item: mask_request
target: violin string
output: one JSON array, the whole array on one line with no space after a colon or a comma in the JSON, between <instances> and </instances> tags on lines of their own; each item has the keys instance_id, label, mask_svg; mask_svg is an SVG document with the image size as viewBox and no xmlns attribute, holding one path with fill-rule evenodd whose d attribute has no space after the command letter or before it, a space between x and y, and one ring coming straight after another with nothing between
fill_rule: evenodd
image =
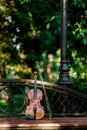
<instances>
[{"instance_id":1,"label":"violin string","mask_svg":"<svg viewBox=\"0 0 87 130\"><path fill-rule=\"evenodd\" d=\"M37 99L37 88L36 84L37 80L37 72L34 72L34 99Z\"/></svg>"},{"instance_id":2,"label":"violin string","mask_svg":"<svg viewBox=\"0 0 87 130\"><path fill-rule=\"evenodd\" d=\"M46 102L47 110L48 108L49 118L53 117L52 116L52 112L51 109L48 98L45 87L43 83L43 79L40 71L40 67L38 62L37 60L36 65L39 75L39 77L40 77L43 90Z\"/></svg>"}]
</instances>

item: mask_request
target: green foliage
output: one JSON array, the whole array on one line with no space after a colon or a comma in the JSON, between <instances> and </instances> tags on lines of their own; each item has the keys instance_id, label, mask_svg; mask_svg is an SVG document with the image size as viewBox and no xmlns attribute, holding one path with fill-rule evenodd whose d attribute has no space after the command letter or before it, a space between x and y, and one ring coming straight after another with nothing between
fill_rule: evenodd
<instances>
[{"instance_id":1,"label":"green foliage","mask_svg":"<svg viewBox=\"0 0 87 130\"><path fill-rule=\"evenodd\" d=\"M49 54L53 54L54 60L52 64L55 75L53 78L54 82L58 76L57 76L59 73L58 68L59 70L59 54L57 55L60 45L60 1L44 0L12 0L1 0L0 3L0 66L2 66L6 65L6 71L7 77L16 77L29 78L31 77L31 73L35 70L35 62L38 60L41 64L43 69L43 73L44 73L46 68L44 67L48 61L47 57L48 57ZM87 66L86 68L87 60L87 8L87 4L86 0L72 0L68 2L68 37L69 51L70 73L71 78L75 81L76 87L77 85L79 89L84 90L81 88L86 88L87 84ZM10 72L14 71L14 73ZM10 70L8 69L11 68Z\"/></svg>"},{"instance_id":2,"label":"green foliage","mask_svg":"<svg viewBox=\"0 0 87 130\"><path fill-rule=\"evenodd\" d=\"M69 3L69 10L68 15L69 13L68 17L69 15L68 20L69 18L68 25L68 39L69 47L69 51L68 55L69 53L70 69L70 75L74 82L74 87L77 89L82 91L86 93L87 92L86 88L87 84L87 66L86 68L87 60L87 36L86 38L87 34L87 21L86 23L87 19L87 2L84 0L74 0L70 2Z\"/></svg>"},{"instance_id":3,"label":"green foliage","mask_svg":"<svg viewBox=\"0 0 87 130\"><path fill-rule=\"evenodd\" d=\"M87 6L87 2L84 0L74 0L72 1L72 5L73 5L79 8L86 8Z\"/></svg>"}]
</instances>

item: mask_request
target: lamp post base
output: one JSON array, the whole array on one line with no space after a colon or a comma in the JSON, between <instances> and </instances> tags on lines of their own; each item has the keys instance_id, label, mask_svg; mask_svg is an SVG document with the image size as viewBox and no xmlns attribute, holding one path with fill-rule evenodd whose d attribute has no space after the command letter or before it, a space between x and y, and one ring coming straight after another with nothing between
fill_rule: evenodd
<instances>
[{"instance_id":1,"label":"lamp post base","mask_svg":"<svg viewBox=\"0 0 87 130\"><path fill-rule=\"evenodd\" d=\"M58 79L57 84L62 85L72 85L73 83L69 77L61 76L63 77L61 77Z\"/></svg>"}]
</instances>

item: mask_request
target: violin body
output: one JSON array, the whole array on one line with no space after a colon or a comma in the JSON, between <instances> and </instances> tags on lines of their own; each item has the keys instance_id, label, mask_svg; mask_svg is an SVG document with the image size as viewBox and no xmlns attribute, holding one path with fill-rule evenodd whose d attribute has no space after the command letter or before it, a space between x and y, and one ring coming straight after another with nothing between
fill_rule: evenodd
<instances>
[{"instance_id":1,"label":"violin body","mask_svg":"<svg viewBox=\"0 0 87 130\"><path fill-rule=\"evenodd\" d=\"M28 97L30 101L30 105L28 106L27 106L26 110L25 114L26 112L26 117L28 117L30 119L42 119L44 116L44 109L42 105L41 107L40 100L42 100L42 97L43 95L41 90L37 89L36 93L37 91L36 95L38 96L35 98L34 97L35 92L34 91L36 90L32 89L28 92Z\"/></svg>"}]
</instances>

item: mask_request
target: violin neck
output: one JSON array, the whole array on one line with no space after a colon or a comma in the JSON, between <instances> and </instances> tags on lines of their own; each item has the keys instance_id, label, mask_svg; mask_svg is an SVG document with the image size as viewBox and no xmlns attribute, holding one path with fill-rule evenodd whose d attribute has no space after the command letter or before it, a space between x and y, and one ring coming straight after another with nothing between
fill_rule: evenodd
<instances>
[{"instance_id":1,"label":"violin neck","mask_svg":"<svg viewBox=\"0 0 87 130\"><path fill-rule=\"evenodd\" d=\"M37 99L37 88L36 84L37 80L37 77L35 75L34 80L34 99Z\"/></svg>"}]
</instances>

